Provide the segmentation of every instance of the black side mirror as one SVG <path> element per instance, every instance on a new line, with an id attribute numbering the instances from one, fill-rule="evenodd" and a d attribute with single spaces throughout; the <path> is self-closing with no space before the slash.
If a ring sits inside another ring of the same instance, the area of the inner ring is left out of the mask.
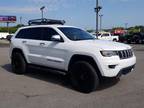
<path id="1" fill-rule="evenodd" d="M 13 35 L 7 35 L 6 39 L 10 42 Z"/>

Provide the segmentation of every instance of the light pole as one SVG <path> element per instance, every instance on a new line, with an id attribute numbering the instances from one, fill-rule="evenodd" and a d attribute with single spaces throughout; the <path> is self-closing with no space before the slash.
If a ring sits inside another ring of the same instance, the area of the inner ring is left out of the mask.
<path id="1" fill-rule="evenodd" d="M 128 23 L 125 23 L 125 29 L 127 29 Z"/>
<path id="2" fill-rule="evenodd" d="M 43 15 L 43 11 L 45 8 L 45 6 L 43 6 L 39 9 L 41 10 L 42 20 L 44 18 Z"/>
<path id="3" fill-rule="evenodd" d="M 20 25 L 22 25 L 22 17 L 20 17 Z"/>
<path id="4" fill-rule="evenodd" d="M 96 0 L 96 6 L 95 10 L 96 14 L 96 37 L 98 37 L 98 28 L 99 22 L 98 24 L 99 20 L 99 13 L 102 8 L 103 7 L 99 6 L 99 4 L 98 0 Z"/>
<path id="5" fill-rule="evenodd" d="M 103 15 L 101 15 L 103 14 L 99 15 L 100 19 L 100 31 L 102 31 L 102 19 Z"/>
<path id="6" fill-rule="evenodd" d="M 10 33 L 9 30 L 9 23 L 11 22 L 6 22 L 7 24 L 7 32 Z"/>
<path id="7" fill-rule="evenodd" d="M 126 35 L 128 32 L 127 31 L 128 23 L 125 23 L 125 31 Z"/>

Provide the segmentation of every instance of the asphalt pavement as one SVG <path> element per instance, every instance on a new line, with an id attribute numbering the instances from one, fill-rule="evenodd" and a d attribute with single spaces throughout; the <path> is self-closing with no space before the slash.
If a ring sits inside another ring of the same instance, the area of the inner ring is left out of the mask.
<path id="1" fill-rule="evenodd" d="M 143 108 L 144 106 L 144 45 L 133 45 L 134 50 L 137 57 L 137 62 L 135 70 L 129 74 L 121 77 L 120 81 L 114 82 L 109 80 L 102 83 L 98 90 L 89 94 L 84 94 L 74 90 L 71 86 L 68 81 L 65 77 L 64 75 L 59 74 L 48 71 L 38 69 L 34 69 L 32 70 L 28 73 L 24 75 L 17 75 L 13 73 L 12 74 L 9 56 L 9 48 L 7 47 L 0 47 L 0 108 Z"/>

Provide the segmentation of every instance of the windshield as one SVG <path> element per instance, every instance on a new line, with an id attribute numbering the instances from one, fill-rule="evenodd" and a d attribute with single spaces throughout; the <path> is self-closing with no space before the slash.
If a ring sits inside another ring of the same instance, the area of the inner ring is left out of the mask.
<path id="1" fill-rule="evenodd" d="M 95 38 L 93 36 L 86 32 L 82 30 L 77 28 L 67 27 L 59 27 L 59 31 L 60 29 L 69 39 L 74 41 L 83 40 L 94 40 Z"/>

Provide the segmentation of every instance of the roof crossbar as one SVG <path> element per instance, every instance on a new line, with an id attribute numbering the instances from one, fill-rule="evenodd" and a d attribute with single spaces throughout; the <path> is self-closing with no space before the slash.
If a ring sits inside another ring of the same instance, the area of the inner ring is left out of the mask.
<path id="1" fill-rule="evenodd" d="M 54 25 L 52 24 L 64 25 L 65 23 L 65 21 L 64 20 L 60 20 L 48 19 L 44 18 L 42 19 L 37 19 L 29 20 L 28 24 L 31 25 Z"/>

